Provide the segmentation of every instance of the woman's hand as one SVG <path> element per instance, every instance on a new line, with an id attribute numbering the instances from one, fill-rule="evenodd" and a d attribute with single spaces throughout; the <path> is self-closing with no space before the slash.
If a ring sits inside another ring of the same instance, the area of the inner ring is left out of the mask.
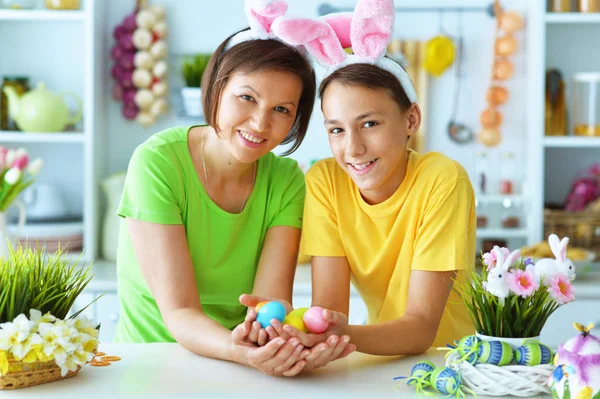
<path id="1" fill-rule="evenodd" d="M 269 342 L 264 346 L 258 347 L 248 339 L 251 331 L 245 322 L 236 327 L 232 332 L 232 343 L 237 362 L 241 364 L 248 365 L 256 368 L 267 375 L 292 377 L 301 372 L 307 364 L 305 358 L 310 355 L 310 351 L 300 344 L 298 339 L 294 339 L 286 340 L 282 338 L 277 338 Z"/>
<path id="2" fill-rule="evenodd" d="M 263 329 L 260 323 L 256 321 L 257 313 L 253 308 L 261 302 L 276 301 L 282 303 L 287 313 L 293 310 L 292 306 L 287 301 L 270 297 L 245 294 L 242 294 L 239 299 L 240 303 L 248 308 L 248 310 L 244 323 L 250 331 L 248 339 L 259 346 L 263 346 L 270 341 L 278 337 L 281 337 L 287 340 L 292 337 L 280 328 L 278 332 L 273 326 L 277 325 L 281 327 L 281 323 L 275 319 L 271 322 L 271 326 L 267 326 L 267 328 Z"/>

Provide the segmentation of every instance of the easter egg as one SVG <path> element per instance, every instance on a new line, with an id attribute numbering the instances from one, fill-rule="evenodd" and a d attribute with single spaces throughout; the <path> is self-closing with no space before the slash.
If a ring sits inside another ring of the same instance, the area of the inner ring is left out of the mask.
<path id="1" fill-rule="evenodd" d="M 499 366 L 504 366 L 510 364 L 513 359 L 513 348 L 507 343 L 502 341 L 492 340 L 490 341 L 483 341 L 479 347 L 479 361 L 483 363 L 491 364 Z"/>
<path id="2" fill-rule="evenodd" d="M 270 325 L 272 319 L 276 319 L 283 323 L 286 315 L 285 307 L 280 303 L 276 301 L 271 301 L 261 306 L 258 311 L 256 320 L 261 324 L 262 328 L 265 328 Z"/>
<path id="3" fill-rule="evenodd" d="M 323 313 L 323 308 L 316 306 L 309 309 L 305 311 L 303 318 L 304 323 L 306 327 L 310 332 L 315 333 L 321 333 L 327 330 L 329 326 L 328 322 L 324 320 L 322 313 Z"/>
<path id="4" fill-rule="evenodd" d="M 283 322 L 284 325 L 290 325 L 299 330 L 304 332 L 308 332 L 308 330 L 304 324 L 302 317 L 298 316 L 295 316 L 290 313 L 285 318 Z"/>
<path id="5" fill-rule="evenodd" d="M 263 301 L 259 303 L 255 306 L 255 311 L 258 312 L 260 308 L 264 305 L 270 301 Z"/>
<path id="6" fill-rule="evenodd" d="M 451 369 L 446 367 L 441 367 L 435 369 L 430 376 L 431 386 L 438 392 L 445 395 L 453 395 L 460 388 L 461 379 L 459 375 Z"/>
<path id="7" fill-rule="evenodd" d="M 529 366 L 533 366 L 543 364 L 547 364 L 551 363 L 553 354 L 552 350 L 548 346 L 538 343 L 527 343 L 517 348 L 514 353 L 515 359 L 518 365 Z"/>
<path id="8" fill-rule="evenodd" d="M 514 65 L 510 61 L 506 60 L 495 61 L 493 68 L 493 78 L 499 80 L 506 80 L 510 78 L 514 73 Z"/>
<path id="9" fill-rule="evenodd" d="M 517 49 L 517 43 L 514 37 L 510 35 L 506 35 L 508 36 L 502 37 L 497 39 L 495 45 L 495 52 L 497 55 L 506 56 L 513 54 Z"/>
<path id="10" fill-rule="evenodd" d="M 499 18 L 499 23 L 502 30 L 509 33 L 518 31 L 522 29 L 524 24 L 523 17 L 515 12 L 509 11 L 511 12 L 506 12 L 501 14 Z"/>
<path id="11" fill-rule="evenodd" d="M 435 365 L 431 362 L 427 361 L 423 361 L 416 364 L 411 370 L 411 376 L 407 382 L 408 385 L 413 385 L 419 382 L 423 382 L 428 381 L 428 378 L 435 369 Z"/>
<path id="12" fill-rule="evenodd" d="M 477 361 L 478 348 L 481 343 L 481 339 L 474 335 L 470 335 L 462 338 L 458 343 L 457 348 L 461 358 L 465 358 L 466 361 L 474 365 Z"/>

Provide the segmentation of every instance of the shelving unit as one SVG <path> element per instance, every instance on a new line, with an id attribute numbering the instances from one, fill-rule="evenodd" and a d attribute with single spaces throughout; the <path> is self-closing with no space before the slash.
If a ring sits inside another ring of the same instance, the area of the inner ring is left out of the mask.
<path id="1" fill-rule="evenodd" d="M 30 21 L 53 22 L 82 22 L 86 19 L 86 15 L 85 11 L 73 10 L 74 11 L 51 10 L 30 10 L 26 9 L 20 10 L 0 9 L 0 21 Z"/>
<path id="2" fill-rule="evenodd" d="M 531 10 L 528 20 L 528 67 L 529 73 L 527 110 L 529 143 L 527 168 L 537 175 L 530 181 L 531 202 L 532 206 L 529 219 L 533 226 L 530 242 L 535 243 L 547 238 L 543 236 L 544 212 L 544 204 L 550 202 L 562 202 L 567 196 L 573 177 L 579 172 L 590 167 L 594 159 L 599 160 L 600 137 L 564 136 L 545 136 L 545 74 L 547 69 L 559 68 L 567 85 L 567 97 L 568 115 L 572 116 L 571 84 L 573 75 L 580 72 L 600 71 L 600 54 L 596 51 L 597 39 L 600 34 L 600 13 L 554 13 L 546 11 L 546 1 L 536 1 Z M 574 123 L 571 119 L 569 130 Z"/>
<path id="3" fill-rule="evenodd" d="M 10 131 L 0 131 L 0 142 L 5 143 L 83 143 L 85 139 L 83 132 L 55 133 L 26 133 Z"/>
<path id="4" fill-rule="evenodd" d="M 600 148 L 600 137 L 587 137 L 565 136 L 545 136 L 543 141 L 544 147 L 549 148 Z"/>
<path id="5" fill-rule="evenodd" d="M 102 55 L 103 51 L 104 7 L 103 2 L 91 0 L 81 0 L 81 10 L 67 11 L 39 9 L 31 10 L 0 10 L 0 47 L 5 55 L 0 60 L 0 77 L 8 75 L 27 76 L 33 90 L 39 81 L 45 82 L 48 89 L 54 93 L 72 92 L 81 98 L 83 109 L 83 119 L 76 127 L 77 131 L 54 133 L 41 132 L 37 133 L 6 131 L 0 131 L 0 144 L 11 148 L 26 147 L 32 158 L 41 157 L 44 161 L 44 166 L 36 179 L 38 183 L 47 183 L 57 187 L 71 212 L 83 218 L 83 254 L 85 260 L 97 259 L 100 233 L 99 220 L 98 182 L 102 174 L 101 166 L 97 161 L 101 159 L 104 143 L 97 133 L 103 131 L 104 94 Z M 75 259 L 81 255 L 80 250 L 68 254 L 69 259 Z"/>

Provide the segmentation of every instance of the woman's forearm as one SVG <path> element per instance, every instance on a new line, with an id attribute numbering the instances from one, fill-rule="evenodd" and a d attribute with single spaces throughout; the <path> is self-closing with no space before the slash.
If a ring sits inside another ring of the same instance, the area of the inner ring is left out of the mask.
<path id="1" fill-rule="evenodd" d="M 233 344 L 230 331 L 217 322 L 206 315 L 200 310 L 192 308 L 183 308 L 170 312 L 169 318 L 164 320 L 170 332 L 177 342 L 190 351 L 202 356 L 245 364 L 244 360 L 236 350 Z"/>
<path id="2" fill-rule="evenodd" d="M 429 349 L 435 338 L 437 326 L 433 326 L 426 320 L 417 316 L 405 315 L 402 318 L 384 323 L 373 325 L 352 325 L 348 326 L 348 333 L 351 338 L 351 342 L 356 345 L 357 351 L 369 354 L 378 355 L 412 355 L 422 353 Z"/>

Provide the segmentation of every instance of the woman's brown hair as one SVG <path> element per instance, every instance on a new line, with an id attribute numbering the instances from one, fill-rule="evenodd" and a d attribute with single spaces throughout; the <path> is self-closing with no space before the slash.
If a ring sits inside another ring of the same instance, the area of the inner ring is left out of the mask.
<path id="1" fill-rule="evenodd" d="M 329 84 L 335 81 L 342 84 L 360 86 L 372 89 L 385 89 L 403 112 L 408 110 L 412 104 L 397 77 L 390 72 L 372 64 L 361 63 L 359 64 L 350 64 L 333 72 L 322 81 L 319 87 L 319 98 L 322 100 L 325 91 Z"/>
<path id="2" fill-rule="evenodd" d="M 291 130 L 281 144 L 294 143 L 283 155 L 288 155 L 294 152 L 300 145 L 305 137 L 314 104 L 316 91 L 316 80 L 314 71 L 309 61 L 297 50 L 277 40 L 272 39 L 264 40 L 251 40 L 240 43 L 227 50 L 227 46 L 230 39 L 238 33 L 235 33 L 226 39 L 217 49 L 211 58 L 201 81 L 203 100 L 203 107 L 207 122 L 211 126 L 218 132 L 217 118 L 220 98 L 223 90 L 229 78 L 236 73 L 251 73 L 264 70 L 273 70 L 290 72 L 296 75 L 301 79 L 303 87 L 295 120 Z"/>

